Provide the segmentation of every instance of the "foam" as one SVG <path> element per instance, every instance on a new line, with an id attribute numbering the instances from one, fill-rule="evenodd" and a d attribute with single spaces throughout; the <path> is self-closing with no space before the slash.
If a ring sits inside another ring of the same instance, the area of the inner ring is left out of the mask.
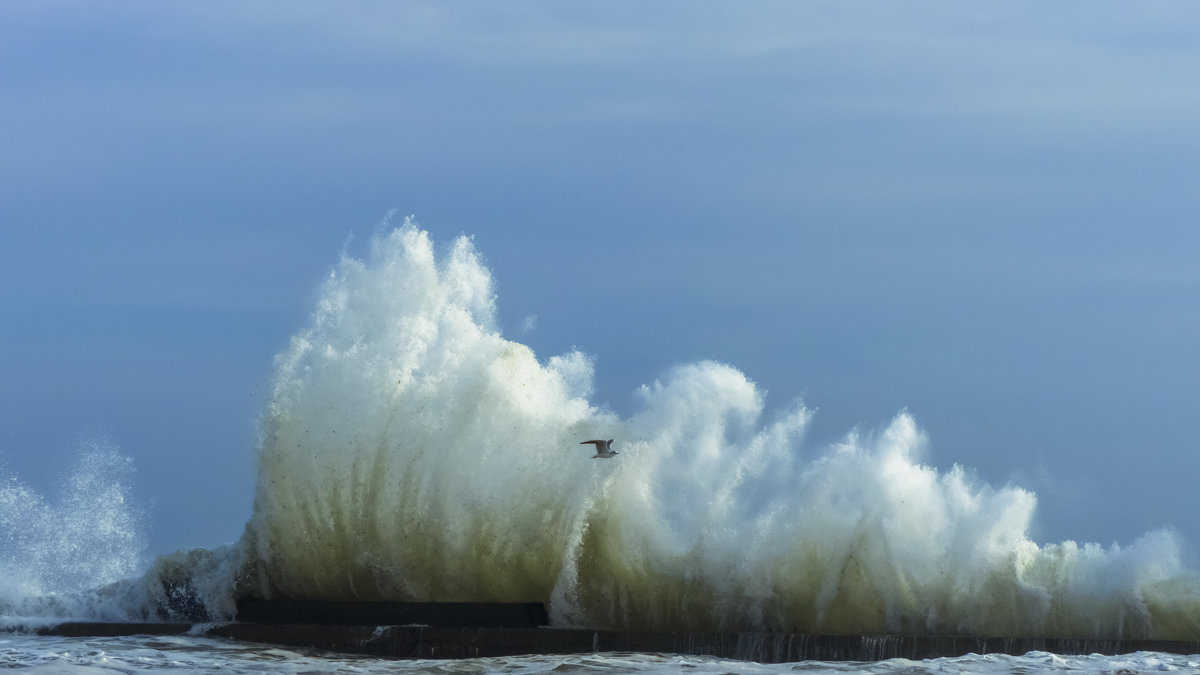
<path id="1" fill-rule="evenodd" d="M 250 573 L 241 581 L 258 594 L 314 599 L 383 599 L 433 601 L 544 601 L 555 623 L 630 628 L 1195 638 L 1199 611 L 1197 574 L 1181 564 L 1180 544 L 1173 532 L 1152 532 L 1126 548 L 1065 543 L 1039 546 L 1027 538 L 1037 499 L 1021 487 L 982 485 L 961 467 L 942 472 L 922 463 L 926 436 L 905 411 L 877 433 L 852 433 L 828 448 L 804 442 L 812 413 L 800 404 L 767 416 L 763 394 L 732 366 L 711 361 L 682 365 L 640 390 L 641 408 L 627 420 L 589 402 L 593 363 L 577 351 L 543 360 L 498 332 L 493 280 L 467 237 L 438 255 L 428 234 L 410 223 L 375 238 L 364 261 L 344 256 L 325 284 L 310 324 L 277 359 L 272 401 L 264 419 L 255 507 L 243 544 Z M 617 438 L 618 458 L 594 461 L 577 443 L 590 438 Z"/>
<path id="2" fill-rule="evenodd" d="M 9 620 L 72 616 L 113 615 L 111 598 L 97 596 L 92 590 L 134 576 L 144 568 L 146 560 L 142 513 L 132 501 L 129 485 L 133 470 L 132 462 L 113 442 L 101 439 L 84 443 L 73 469 L 65 475 L 59 493 L 45 496 L 11 475 L 0 478 L 0 578 L 0 616 Z"/>
<path id="3" fill-rule="evenodd" d="M 215 550 L 187 549 L 146 562 L 141 513 L 129 499 L 130 462 L 112 442 L 90 443 L 60 494 L 46 498 L 13 477 L 0 478 L 0 620 L 12 629 L 67 619 L 222 621 L 234 618 L 236 597 L 247 595 L 304 599 L 546 602 L 553 623 L 601 628 L 1184 639 L 1200 635 L 1200 576 L 1182 563 L 1180 541 L 1171 531 L 1150 532 L 1129 546 L 1063 543 L 1039 545 L 1028 538 L 1037 498 L 1021 487 L 984 485 L 959 466 L 943 472 L 924 463 L 927 437 L 907 411 L 876 432 L 850 432 L 836 444 L 818 445 L 805 440 L 814 413 L 799 403 L 770 412 L 757 386 L 733 366 L 713 361 L 683 364 L 640 389 L 638 410 L 626 419 L 589 401 L 594 363 L 578 351 L 539 360 L 530 349 L 499 334 L 493 280 L 467 237 L 438 254 L 428 234 L 409 222 L 374 239 L 365 260 L 344 256 L 325 284 L 309 326 L 278 357 L 260 442 L 255 505 L 242 540 Z M 615 437 L 619 456 L 595 461 L 580 440 Z"/>

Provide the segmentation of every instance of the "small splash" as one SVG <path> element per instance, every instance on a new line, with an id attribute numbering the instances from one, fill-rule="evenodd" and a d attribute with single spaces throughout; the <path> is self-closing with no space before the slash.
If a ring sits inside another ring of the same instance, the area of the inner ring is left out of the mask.
<path id="1" fill-rule="evenodd" d="M 0 631 L 23 632 L 71 620 L 132 621 L 225 621 L 235 616 L 235 585 L 245 577 L 243 548 L 236 544 L 211 550 L 189 549 L 151 559 L 146 556 L 145 516 L 132 496 L 133 461 L 111 440 L 87 442 L 56 492 L 47 498 L 10 474 L 0 479 Z"/>
<path id="2" fill-rule="evenodd" d="M 74 467 L 62 480 L 57 492 L 47 498 L 11 474 L 0 477 L 0 615 L 92 616 L 96 610 L 81 599 L 90 591 L 134 576 L 146 566 L 144 514 L 133 502 L 130 485 L 134 470 L 133 461 L 109 440 L 88 442 L 80 451 Z"/>
<path id="3" fill-rule="evenodd" d="M 57 496 L 47 498 L 27 486 L 14 476 L 5 476 L 0 487 L 0 567 L 3 571 L 0 592 L 3 596 L 72 592 L 122 579 L 136 573 L 145 564 L 144 516 L 131 500 L 130 480 L 134 471 L 132 460 L 110 441 L 96 441 L 88 444 L 80 454 L 75 467 L 65 478 Z"/>

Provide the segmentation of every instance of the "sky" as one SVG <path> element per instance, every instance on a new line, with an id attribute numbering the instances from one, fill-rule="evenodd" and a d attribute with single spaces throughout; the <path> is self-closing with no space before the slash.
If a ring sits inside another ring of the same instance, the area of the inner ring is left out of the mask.
<path id="1" fill-rule="evenodd" d="M 736 366 L 766 392 L 768 408 L 788 408 L 797 398 L 816 411 L 810 443 L 832 443 L 853 429 L 876 430 L 907 409 L 929 437 L 929 465 L 966 467 L 985 483 L 1023 485 L 1039 495 L 1034 540 L 1128 543 L 1151 529 L 1174 527 L 1194 551 L 1200 540 L 1196 403 L 1200 401 L 1200 59 L 1200 5 L 1188 2 L 674 2 L 124 2 L 10 1 L 0 6 L 0 471 L 53 496 L 80 450 L 99 440 L 118 444 L 137 466 L 132 492 L 145 511 L 151 554 L 239 538 L 253 500 L 254 454 L 274 357 L 305 324 L 320 284 L 342 253 L 361 251 L 374 232 L 411 214 L 442 245 L 469 234 L 494 274 L 503 334 L 531 346 L 542 360 L 578 348 L 596 361 L 594 402 L 625 414 L 636 411 L 636 390 L 679 364 L 710 358 Z"/>

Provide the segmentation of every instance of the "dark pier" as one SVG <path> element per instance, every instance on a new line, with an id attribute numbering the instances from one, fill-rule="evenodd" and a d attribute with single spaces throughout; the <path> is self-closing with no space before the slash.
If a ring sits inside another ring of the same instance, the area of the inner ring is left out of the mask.
<path id="1" fill-rule="evenodd" d="M 396 658 L 447 659 L 535 654 L 567 654 L 605 652 L 675 653 L 771 663 L 802 661 L 877 661 L 891 658 L 922 659 L 992 653 L 1021 655 L 1034 650 L 1066 655 L 1095 654 L 1113 655 L 1138 651 L 1154 651 L 1182 654 L 1200 653 L 1200 641 L 1172 641 L 1018 637 L 821 635 L 789 633 L 729 632 L 641 632 L 548 627 L 545 609 L 539 604 L 480 604 L 255 602 L 249 600 L 239 606 L 239 622 L 198 627 L 188 623 L 64 623 L 39 633 L 72 637 L 187 633 L 245 641 Z"/>

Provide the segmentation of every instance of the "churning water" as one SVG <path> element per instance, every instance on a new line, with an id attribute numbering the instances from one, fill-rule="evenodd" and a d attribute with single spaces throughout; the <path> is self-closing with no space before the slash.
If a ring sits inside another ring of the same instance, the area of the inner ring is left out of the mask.
<path id="1" fill-rule="evenodd" d="M 153 618 L 186 611 L 215 621 L 230 618 L 236 594 L 321 599 L 545 602 L 554 624 L 609 628 L 750 630 L 838 633 L 972 634 L 1187 639 L 1200 637 L 1200 575 L 1182 565 L 1179 541 L 1168 531 L 1149 533 L 1128 547 L 1035 543 L 1027 538 L 1036 498 L 1022 488 L 981 485 L 959 467 L 943 472 L 920 463 L 925 439 L 913 418 L 904 412 L 876 434 L 853 433 L 827 448 L 805 441 L 811 413 L 801 406 L 767 416 L 762 393 L 735 367 L 711 361 L 684 365 L 640 389 L 641 409 L 626 418 L 589 402 L 593 364 L 581 352 L 543 358 L 498 331 L 493 280 L 467 237 L 439 252 L 427 233 L 409 223 L 375 238 L 365 259 L 343 258 L 326 281 L 310 323 L 277 358 L 270 406 L 264 415 L 254 509 L 242 540 L 218 551 L 185 551 L 158 559 L 143 577 L 133 575 L 142 547 L 122 480 L 120 453 L 101 448 L 62 503 L 50 504 L 11 478 L 0 484 L 0 515 L 4 538 L 0 609 L 12 625 L 64 618 Z M 580 440 L 615 437 L 620 456 L 593 461 Z M 75 522 L 87 541 L 36 523 Z"/>
<path id="2" fill-rule="evenodd" d="M 1024 489 L 975 484 L 961 468 L 942 473 L 919 462 L 925 437 L 907 413 L 874 435 L 851 435 L 832 447 L 812 447 L 804 442 L 811 412 L 800 406 L 764 420 L 764 397 L 742 373 L 724 363 L 704 362 L 681 366 L 640 391 L 642 408 L 626 420 L 588 402 L 592 364 L 579 352 L 539 360 L 528 347 L 504 338 L 496 328 L 494 282 L 466 237 L 438 256 L 429 237 L 410 223 L 374 241 L 367 260 L 343 259 L 327 281 L 311 323 L 280 357 L 262 442 L 255 510 L 244 542 L 264 593 L 306 598 L 544 601 L 557 624 L 640 629 L 697 629 L 1195 638 L 1200 610 L 1200 577 L 1181 566 L 1179 544 L 1168 532 L 1151 533 L 1125 549 L 1066 543 L 1041 547 L 1027 538 L 1036 498 Z M 592 461 L 577 443 L 588 438 L 620 438 L 620 456 Z"/>
<path id="3" fill-rule="evenodd" d="M 299 675 L 317 673 L 394 673 L 400 675 L 469 675 L 492 674 L 521 675 L 573 673 L 579 675 L 609 675 L 616 673 L 715 675 L 781 675 L 795 672 L 804 675 L 866 674 L 941 675 L 999 675 L 1058 671 L 1102 675 L 1130 675 L 1141 672 L 1198 672 L 1200 658 L 1147 652 L 1118 656 L 1062 656 L 1035 651 L 1022 656 L 988 655 L 914 661 L 896 659 L 874 662 L 807 662 L 787 664 L 759 664 L 704 657 L 663 654 L 626 654 L 538 655 L 446 661 L 424 660 L 403 661 L 303 650 L 293 650 L 187 636 L 71 639 L 21 636 L 0 637 L 0 666 L 20 665 L 40 674 L 61 673 L 84 675 L 166 671 L 221 674 L 272 673 Z"/>

